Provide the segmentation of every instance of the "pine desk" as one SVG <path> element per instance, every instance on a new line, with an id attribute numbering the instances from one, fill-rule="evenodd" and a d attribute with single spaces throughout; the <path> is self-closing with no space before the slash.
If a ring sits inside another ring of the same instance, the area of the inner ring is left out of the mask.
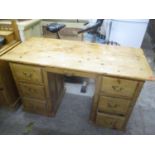
<path id="1" fill-rule="evenodd" d="M 50 116 L 54 116 L 55 114 L 64 92 L 64 87 L 63 76 L 65 75 L 86 77 L 94 78 L 96 86 L 95 93 L 93 99 L 92 108 L 90 118 L 95 124 L 111 128 L 120 129 L 124 129 L 144 83 L 147 80 L 155 80 L 151 68 L 147 62 L 142 49 L 119 47 L 121 46 L 113 46 L 82 42 L 78 41 L 69 41 L 45 38 L 31 38 L 16 47 L 0 57 L 1 60 L 4 60 L 9 62 L 11 69 L 23 103 L 24 109 L 32 112 Z"/>

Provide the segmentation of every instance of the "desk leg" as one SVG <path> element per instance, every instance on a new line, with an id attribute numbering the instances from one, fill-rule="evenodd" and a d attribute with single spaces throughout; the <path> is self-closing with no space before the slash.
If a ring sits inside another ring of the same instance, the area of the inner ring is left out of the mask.
<path id="1" fill-rule="evenodd" d="M 98 103 L 100 89 L 102 78 L 102 76 L 97 76 L 95 80 L 95 93 L 93 97 L 92 110 L 91 108 L 90 121 L 91 119 L 94 123 L 96 119 L 96 115 Z"/>
<path id="2" fill-rule="evenodd" d="M 123 126 L 122 130 L 125 130 L 127 124 L 129 119 L 134 107 L 139 96 L 144 84 L 144 81 L 141 82 L 140 81 L 137 87 L 136 91 L 133 97 L 131 105 L 128 111 L 127 115 L 125 119 L 125 122 Z"/>
<path id="3" fill-rule="evenodd" d="M 47 111 L 48 115 L 47 113 L 48 116 L 52 116 L 52 106 L 50 98 L 49 85 L 48 74 L 49 73 L 45 71 L 47 70 L 43 69 L 43 75 L 45 86 L 45 90 L 47 102 Z"/>
<path id="4" fill-rule="evenodd" d="M 62 75 L 54 74 L 47 71 L 45 70 L 47 69 L 43 69 L 43 74 L 44 78 L 45 88 L 47 103 L 47 112 L 49 116 L 53 116 L 55 115 L 57 110 L 65 91 L 64 90 L 64 79 Z"/>

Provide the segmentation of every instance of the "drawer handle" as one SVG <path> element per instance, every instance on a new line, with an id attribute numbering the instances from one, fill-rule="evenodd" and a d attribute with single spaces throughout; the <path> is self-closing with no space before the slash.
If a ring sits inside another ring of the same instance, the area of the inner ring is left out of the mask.
<path id="1" fill-rule="evenodd" d="M 117 104 L 107 103 L 108 105 L 108 107 L 113 108 L 117 108 L 119 106 Z"/>
<path id="2" fill-rule="evenodd" d="M 24 76 L 28 78 L 32 78 L 32 75 L 34 74 L 30 73 L 23 72 Z"/>
<path id="3" fill-rule="evenodd" d="M 29 95 L 30 94 L 37 93 L 35 89 L 29 87 L 25 87 L 24 90 L 25 93 Z"/>
<path id="4" fill-rule="evenodd" d="M 119 86 L 112 86 L 113 90 L 119 92 L 120 92 L 124 89 Z"/>
<path id="5" fill-rule="evenodd" d="M 108 125 L 113 126 L 114 122 L 114 121 L 105 120 L 105 122 L 104 120 L 105 124 L 110 124 Z"/>

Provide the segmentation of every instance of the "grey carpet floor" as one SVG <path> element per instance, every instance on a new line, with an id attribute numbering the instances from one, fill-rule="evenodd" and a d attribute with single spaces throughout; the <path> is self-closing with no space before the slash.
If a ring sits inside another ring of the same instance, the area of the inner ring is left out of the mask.
<path id="1" fill-rule="evenodd" d="M 22 111 L 22 106 L 16 111 L 10 111 L 3 109 L 0 110 L 0 134 L 6 135 L 10 134 L 13 135 L 17 134 L 18 135 L 24 134 L 43 135 L 73 135 L 71 134 L 80 135 L 103 135 L 136 134 L 155 134 L 155 123 L 154 119 L 155 117 L 154 113 L 155 109 L 155 105 L 153 104 L 148 107 L 146 104 L 152 102 L 152 97 L 155 99 L 150 93 L 145 92 L 146 88 L 153 86 L 148 82 L 144 87 L 144 88 L 138 100 L 130 119 L 127 128 L 125 132 L 121 131 L 117 131 L 112 129 L 102 128 L 95 126 L 90 120 L 89 122 L 89 117 L 91 105 L 92 98 L 90 97 L 71 94 L 65 94 L 56 116 L 52 118 L 33 114 Z M 151 101 L 148 99 L 151 98 Z M 145 96 L 142 95 L 145 94 Z"/>
<path id="2" fill-rule="evenodd" d="M 99 128 L 95 126 L 94 125 L 90 120 L 89 122 L 89 117 L 91 106 L 92 99 L 91 97 L 75 95 L 73 94 L 65 94 L 65 95 L 60 106 L 58 111 L 55 117 L 46 117 L 29 113 L 25 112 L 22 111 L 22 107 L 16 111 L 14 112 L 9 111 L 2 109 L 0 111 L 0 134 L 44 134 L 42 135 L 51 134 L 64 134 L 62 135 L 71 134 L 117 134 L 121 133 L 114 130 Z M 28 129 L 29 124 L 31 124 L 31 130 Z"/>

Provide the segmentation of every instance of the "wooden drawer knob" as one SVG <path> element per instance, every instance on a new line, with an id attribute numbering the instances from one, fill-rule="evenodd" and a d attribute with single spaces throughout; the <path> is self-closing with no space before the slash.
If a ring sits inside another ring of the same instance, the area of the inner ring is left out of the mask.
<path id="1" fill-rule="evenodd" d="M 108 107 L 113 108 L 117 108 L 119 106 L 117 104 L 113 104 L 109 102 L 107 103 L 108 105 Z"/>
<path id="2" fill-rule="evenodd" d="M 119 92 L 120 92 L 124 89 L 119 86 L 112 86 L 113 90 Z"/>
<path id="3" fill-rule="evenodd" d="M 30 73 L 23 72 L 24 76 L 28 78 L 32 78 L 32 75 L 34 74 Z"/>

